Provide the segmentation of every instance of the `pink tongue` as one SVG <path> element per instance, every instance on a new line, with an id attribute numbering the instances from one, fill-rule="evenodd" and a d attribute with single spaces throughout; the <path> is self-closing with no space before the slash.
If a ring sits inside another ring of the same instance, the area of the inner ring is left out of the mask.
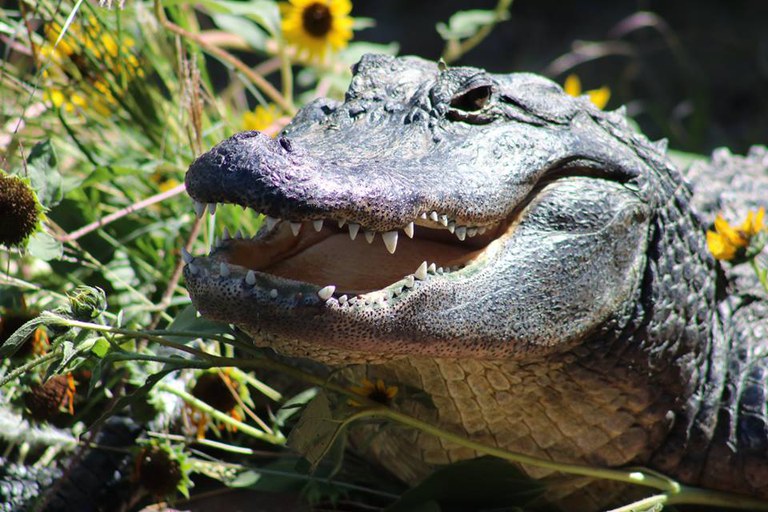
<path id="1" fill-rule="evenodd" d="M 379 236 L 369 245 L 361 231 L 353 242 L 346 233 L 328 237 L 293 256 L 263 268 L 262 271 L 283 277 L 315 284 L 319 286 L 335 285 L 338 292 L 347 293 L 363 293 L 383 288 L 414 272 L 423 261 L 434 262 L 439 266 L 449 266 L 456 265 L 468 259 L 469 253 L 465 248 L 426 240 L 413 240 L 401 235 L 398 242 L 396 252 L 390 255 Z"/>

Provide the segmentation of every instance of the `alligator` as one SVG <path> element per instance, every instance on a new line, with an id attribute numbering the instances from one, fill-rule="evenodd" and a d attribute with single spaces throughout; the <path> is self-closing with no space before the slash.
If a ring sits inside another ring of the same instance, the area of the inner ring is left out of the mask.
<path id="1" fill-rule="evenodd" d="M 530 73 L 494 74 L 473 67 L 450 67 L 418 58 L 367 55 L 356 66 L 343 102 L 320 98 L 306 105 L 275 139 L 256 131 L 237 133 L 194 160 L 184 181 L 199 216 L 227 202 L 265 215 L 263 225 L 253 237 L 221 236 L 207 257 L 184 254 L 186 283 L 194 306 L 206 317 L 237 325 L 259 345 L 291 357 L 307 359 L 429 394 L 430 402 L 403 395 L 393 406 L 415 417 L 489 445 L 552 460 L 604 467 L 644 466 L 691 485 L 768 498 L 768 302 L 753 276 L 712 258 L 704 234 L 718 211 L 733 218 L 768 202 L 768 151 L 756 147 L 744 158 L 722 151 L 682 173 L 667 155 L 666 142 L 651 142 L 629 124 L 624 110 L 600 111 L 586 97 L 572 98 L 551 80 Z M 416 483 L 438 466 L 478 456 L 477 452 L 417 431 L 383 430 L 359 450 L 409 483 Z M 595 510 L 628 497 L 622 485 L 578 478 L 547 495 L 565 510 Z M 552 471 L 526 465 L 521 468 L 534 479 L 555 476 Z"/>

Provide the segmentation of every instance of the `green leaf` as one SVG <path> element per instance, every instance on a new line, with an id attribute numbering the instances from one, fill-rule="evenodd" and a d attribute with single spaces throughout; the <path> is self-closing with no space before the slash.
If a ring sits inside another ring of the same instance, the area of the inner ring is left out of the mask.
<path id="1" fill-rule="evenodd" d="M 46 324 L 46 318 L 42 315 L 32 319 L 24 324 L 5 341 L 0 347 L 0 360 L 13 356 L 33 333 L 38 327 Z"/>
<path id="2" fill-rule="evenodd" d="M 434 510 L 434 503 L 449 507 L 453 510 L 471 510 L 500 508 L 511 511 L 518 507 L 522 508 L 532 500 L 541 495 L 544 489 L 542 484 L 526 476 L 514 465 L 507 461 L 492 457 L 483 457 L 456 463 L 439 469 L 415 487 L 404 493 L 398 501 L 387 509 L 386 512 L 414 512 L 424 510 Z"/>
<path id="3" fill-rule="evenodd" d="M 66 341 L 61 342 L 62 352 L 62 356 L 58 365 L 54 373 L 60 373 L 67 364 L 78 355 L 75 349 L 75 342 L 68 340 L 64 340 Z"/>
<path id="4" fill-rule="evenodd" d="M 226 32 L 238 35 L 244 39 L 252 48 L 259 50 L 265 50 L 267 41 L 269 36 L 265 31 L 252 21 L 239 16 L 227 14 L 213 14 L 212 17 L 214 22 L 218 27 Z"/>
<path id="5" fill-rule="evenodd" d="M 227 14 L 244 17 L 254 21 L 264 28 L 270 35 L 275 36 L 281 32 L 280 23 L 281 22 L 279 10 L 276 2 L 268 0 L 251 0 L 243 2 L 239 2 L 228 0 L 202 0 L 201 4 L 212 14 Z"/>
<path id="6" fill-rule="evenodd" d="M 305 483 L 306 475 L 297 473 L 295 469 L 295 457 L 284 457 L 258 468 L 250 468 L 238 473 L 233 479 L 225 483 L 228 487 L 245 488 L 261 491 L 272 492 L 286 492 L 300 489 Z"/>
<path id="7" fill-rule="evenodd" d="M 508 13 L 501 20 L 497 20 L 497 13 L 493 10 L 467 10 L 457 12 L 450 17 L 448 24 L 440 23 L 436 24 L 436 29 L 442 38 L 447 41 L 465 39 L 472 36 L 477 33 L 480 28 L 508 18 Z"/>
<path id="8" fill-rule="evenodd" d="M 289 447 L 303 456 L 309 464 L 309 472 L 314 471 L 324 457 L 330 450 L 337 437 L 342 426 L 341 422 L 332 417 L 329 400 L 325 392 L 320 392 L 305 408 L 302 415 L 294 429 L 290 433 L 287 442 Z"/>
<path id="9" fill-rule="evenodd" d="M 314 387 L 305 390 L 292 397 L 284 403 L 284 405 L 275 413 L 275 424 L 280 427 L 283 427 L 287 421 L 289 419 L 302 409 L 306 404 L 316 397 L 319 391 L 319 388 Z"/>
<path id="10" fill-rule="evenodd" d="M 190 366 L 184 360 L 180 359 L 178 364 L 166 364 L 163 369 L 156 373 L 148 376 L 144 384 L 129 395 L 119 398 L 113 407 L 102 414 L 89 428 L 91 430 L 99 428 L 103 423 L 107 419 L 115 413 L 135 404 L 138 404 L 143 401 L 158 382 L 171 373 Z"/>
<path id="11" fill-rule="evenodd" d="M 398 43 L 381 44 L 366 42 L 356 42 L 351 44 L 339 54 L 339 59 L 346 63 L 353 64 L 359 61 L 363 55 L 371 53 L 391 55 L 396 55 L 400 48 Z M 349 81 L 349 77 L 346 74 L 339 77 L 344 80 Z"/>
<path id="12" fill-rule="evenodd" d="M 39 201 L 45 208 L 49 209 L 57 205 L 63 197 L 62 182 L 62 177 L 58 169 L 58 160 L 53 146 L 49 140 L 45 140 L 35 144 L 30 152 L 25 166 L 26 174 L 30 180 L 32 187 L 37 193 Z"/>
<path id="13" fill-rule="evenodd" d="M 191 341 L 198 338 L 203 338 L 207 335 L 218 335 L 232 332 L 227 324 L 213 321 L 202 317 L 198 317 L 196 310 L 192 305 L 189 305 L 176 316 L 168 328 L 169 333 L 165 335 L 180 343 Z M 172 335 L 172 331 L 188 331 L 197 333 L 197 336 L 177 335 Z"/>
<path id="14" fill-rule="evenodd" d="M 32 256 L 44 261 L 59 260 L 63 255 L 63 244 L 44 231 L 36 231 L 29 239 L 27 249 Z"/>
<path id="15" fill-rule="evenodd" d="M 108 352 L 111 346 L 109 342 L 104 337 L 100 337 L 96 339 L 91 348 L 91 352 L 99 358 L 103 358 Z"/>

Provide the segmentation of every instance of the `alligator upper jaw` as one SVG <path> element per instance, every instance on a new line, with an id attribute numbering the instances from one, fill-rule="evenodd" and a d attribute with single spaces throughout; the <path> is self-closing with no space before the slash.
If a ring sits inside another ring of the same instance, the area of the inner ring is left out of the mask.
<path id="1" fill-rule="evenodd" d="M 238 276 L 252 284 L 259 283 L 273 294 L 288 283 L 316 285 L 320 298 L 359 296 L 392 288 L 388 296 L 392 297 L 400 284 L 400 293 L 413 286 L 414 280 L 425 280 L 430 275 L 443 275 L 471 265 L 481 258 L 488 245 L 504 233 L 509 224 L 506 220 L 487 226 L 458 226 L 446 215 L 434 211 L 423 213 L 402 229 L 379 233 L 342 220 L 325 219 L 303 222 L 289 221 L 266 217 L 262 229 L 252 238 L 238 234 L 232 238 L 226 231 L 207 258 L 185 256 L 194 275 L 200 269 L 223 277 Z M 215 211 L 219 206 L 196 203 L 196 212 Z"/>

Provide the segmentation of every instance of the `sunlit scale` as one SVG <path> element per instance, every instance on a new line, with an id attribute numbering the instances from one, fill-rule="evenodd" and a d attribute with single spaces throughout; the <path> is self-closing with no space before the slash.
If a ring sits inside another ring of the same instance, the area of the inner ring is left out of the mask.
<path id="1" fill-rule="evenodd" d="M 394 260 L 386 258 L 386 254 L 395 254 L 402 245 L 399 230 L 377 232 L 345 219 L 317 219 L 306 222 L 285 220 L 268 216 L 263 217 L 265 230 L 251 239 L 238 229 L 233 236 L 225 227 L 219 237 L 214 236 L 211 252 L 222 251 L 224 259 L 215 267 L 222 278 L 235 278 L 243 272 L 234 268 L 247 268 L 242 279 L 249 287 L 257 283 L 257 272 L 317 284 L 318 299 L 343 306 L 381 304 L 412 289 L 431 275 L 441 275 L 461 269 L 475 258 L 493 237 L 486 237 L 475 245 L 451 244 L 445 233 L 451 233 L 460 242 L 491 232 L 497 232 L 503 223 L 490 226 L 471 226 L 459 225 L 445 213 L 428 210 L 401 228 L 409 243 L 404 256 L 400 251 Z M 386 252 L 371 252 L 349 243 L 356 239 L 362 228 L 366 246 L 373 243 L 379 234 Z M 193 276 L 202 270 L 194 262 L 194 258 L 186 249 L 182 249 L 182 258 Z M 213 215 L 218 204 L 194 202 L 195 213 L 200 217 L 207 211 Z M 390 275 L 376 282 L 364 271 L 371 268 L 385 268 L 389 271 L 375 273 Z M 339 282 L 323 283 L 323 275 L 335 272 Z M 274 288 L 268 292 L 271 299 L 277 299 L 281 294 Z M 359 259 L 365 265 L 345 264 L 354 257 Z M 344 243 L 337 235 L 347 233 L 349 241 Z M 350 247 L 359 252 L 355 257 L 349 255 Z M 422 253 L 426 253 L 426 259 L 418 261 Z M 410 264 L 415 266 L 415 270 L 407 271 Z M 349 270 L 344 275 L 340 274 L 345 267 Z M 436 261 L 427 261 L 432 255 Z M 400 277 L 390 277 L 399 273 Z"/>

